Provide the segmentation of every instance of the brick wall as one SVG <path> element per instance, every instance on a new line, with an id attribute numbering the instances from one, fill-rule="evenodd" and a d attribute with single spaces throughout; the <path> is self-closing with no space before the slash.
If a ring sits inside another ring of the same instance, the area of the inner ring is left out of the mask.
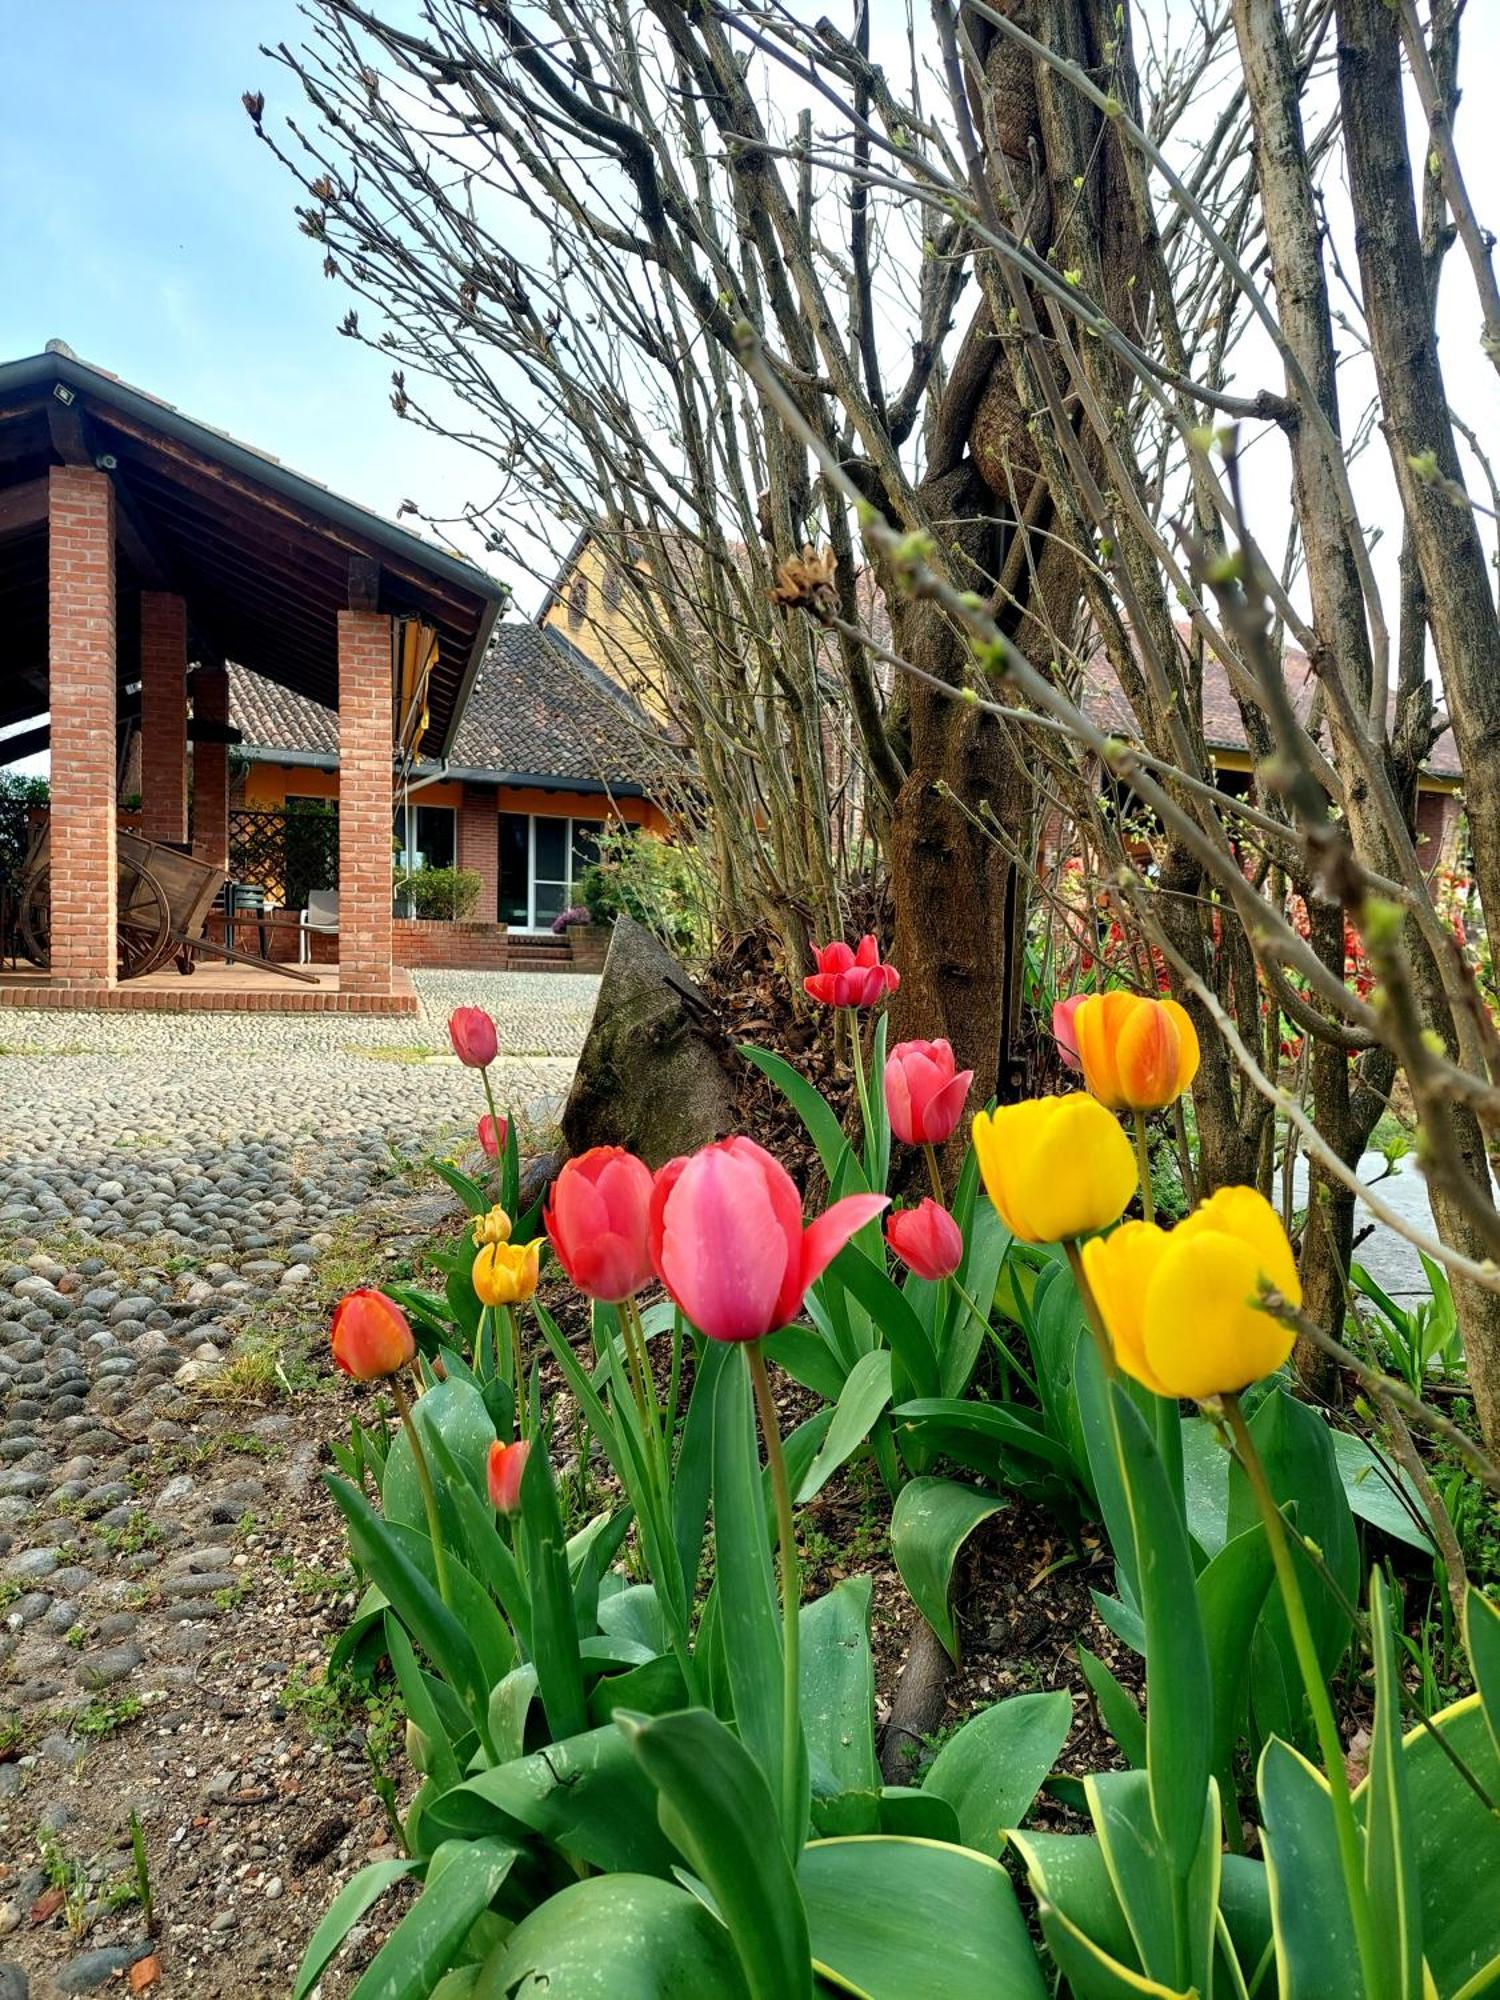
<path id="1" fill-rule="evenodd" d="M 49 472 L 49 703 L 51 722 L 51 977 L 57 984 L 112 986 L 115 980 L 116 832 L 116 653 L 113 489 L 107 475 L 90 467 L 61 466 Z"/>
<path id="2" fill-rule="evenodd" d="M 140 601 L 141 687 L 141 758 L 140 781 L 142 830 L 147 839 L 178 843 L 187 839 L 186 608 L 183 598 L 169 592 L 142 591 Z"/>
<path id="3" fill-rule="evenodd" d="M 394 944 L 396 963 L 409 968 L 492 970 L 505 970 L 509 962 L 506 927 L 497 923 L 447 921 L 399 918 L 394 921 Z"/>
<path id="4" fill-rule="evenodd" d="M 499 868 L 498 817 L 495 788 L 464 783 L 458 819 L 458 866 L 481 875 L 481 888 L 474 912 L 479 920 L 492 923 L 497 919 L 499 907 Z"/>
<path id="5" fill-rule="evenodd" d="M 193 746 L 192 840 L 194 856 L 218 868 L 228 868 L 228 752 L 226 742 L 198 741 Z M 223 667 L 199 667 L 192 679 L 194 720 L 216 727 L 228 724 L 228 678 Z"/>
<path id="6" fill-rule="evenodd" d="M 338 952 L 341 991 L 374 994 L 390 992 L 392 982 L 392 913 L 393 717 L 391 623 L 389 615 L 348 609 L 338 614 L 340 787 Z"/>

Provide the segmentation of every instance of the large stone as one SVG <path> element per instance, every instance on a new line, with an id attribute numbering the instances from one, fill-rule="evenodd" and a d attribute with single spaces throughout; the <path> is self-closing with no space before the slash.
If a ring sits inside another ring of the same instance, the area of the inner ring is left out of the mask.
<path id="1" fill-rule="evenodd" d="M 615 924 L 593 1017 L 561 1123 L 568 1149 L 573 1155 L 597 1145 L 621 1145 L 637 1153 L 654 1168 L 734 1129 L 734 1098 L 725 1062 L 734 1060 L 705 998 L 665 947 L 647 930 L 623 915 Z"/>

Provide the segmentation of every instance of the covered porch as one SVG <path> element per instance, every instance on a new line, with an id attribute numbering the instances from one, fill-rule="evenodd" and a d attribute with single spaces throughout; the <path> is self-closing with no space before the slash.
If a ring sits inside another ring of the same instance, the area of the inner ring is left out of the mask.
<path id="1" fill-rule="evenodd" d="M 393 956 L 392 819 L 399 775 L 416 759 L 445 759 L 501 603 L 501 588 L 471 565 L 88 365 L 54 342 L 45 354 L 0 367 L 0 729 L 0 762 L 50 750 L 50 806 L 33 823 L 26 876 L 12 884 L 0 950 L 0 1006 L 414 1012 L 417 997 Z M 207 913 L 228 872 L 232 752 L 227 666 L 234 661 L 337 712 L 340 783 L 336 965 L 277 971 L 241 949 L 227 958 Z"/>

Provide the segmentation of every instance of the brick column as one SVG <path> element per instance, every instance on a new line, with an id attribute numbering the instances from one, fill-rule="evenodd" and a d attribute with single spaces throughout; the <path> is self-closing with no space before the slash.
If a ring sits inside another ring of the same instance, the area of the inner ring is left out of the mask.
<path id="1" fill-rule="evenodd" d="M 392 622 L 387 614 L 346 609 L 338 614 L 339 672 L 339 983 L 341 992 L 388 996 L 393 990 L 392 870 L 393 768 Z"/>
<path id="2" fill-rule="evenodd" d="M 141 636 L 141 763 L 142 833 L 146 839 L 180 843 L 187 839 L 187 699 L 186 676 L 187 622 L 184 598 L 168 592 L 142 591 L 140 602 Z"/>
<path id="3" fill-rule="evenodd" d="M 113 488 L 107 475 L 90 467 L 59 466 L 49 472 L 49 699 L 51 735 L 50 879 L 51 883 L 51 978 L 58 985 L 116 983 L 116 646 Z"/>
<path id="4" fill-rule="evenodd" d="M 193 789 L 192 810 L 192 840 L 194 856 L 218 868 L 228 867 L 228 749 L 226 741 L 194 741 L 192 756 Z M 222 666 L 200 667 L 192 677 L 194 721 L 220 728 L 228 725 L 228 673 Z"/>
<path id="5" fill-rule="evenodd" d="M 499 886 L 498 814 L 496 789 L 465 782 L 463 788 L 458 824 L 458 864 L 461 869 L 474 871 L 482 877 L 482 884 L 474 913 L 476 921 L 493 923 L 498 920 Z"/>

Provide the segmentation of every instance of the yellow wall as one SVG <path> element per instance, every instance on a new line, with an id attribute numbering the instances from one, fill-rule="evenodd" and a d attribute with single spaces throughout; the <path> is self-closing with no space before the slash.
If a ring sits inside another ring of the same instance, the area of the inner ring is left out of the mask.
<path id="1" fill-rule="evenodd" d="M 574 561 L 561 574 L 555 597 L 541 623 L 566 638 L 658 720 L 665 719 L 666 709 L 659 686 L 662 669 L 642 625 L 632 586 L 623 583 L 612 606 L 605 585 L 611 559 L 596 539 L 590 538 Z"/>

